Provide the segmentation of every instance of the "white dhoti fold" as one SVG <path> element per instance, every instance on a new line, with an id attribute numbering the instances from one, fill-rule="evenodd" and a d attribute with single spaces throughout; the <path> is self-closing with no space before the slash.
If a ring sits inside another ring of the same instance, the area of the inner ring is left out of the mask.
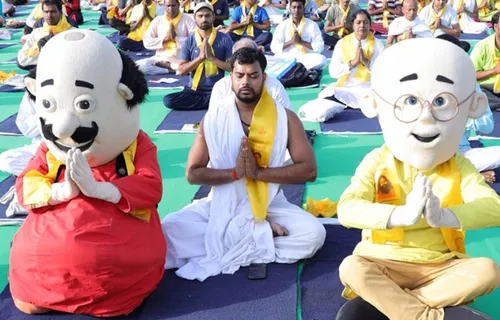
<path id="1" fill-rule="evenodd" d="M 208 197 L 195 202 L 177 212 L 167 215 L 161 223 L 168 245 L 165 268 L 179 268 L 176 273 L 179 277 L 202 281 L 209 277 L 222 273 L 231 274 L 235 272 L 242 266 L 247 266 L 252 263 L 292 263 L 302 259 L 311 257 L 323 245 L 326 233 L 324 228 L 317 218 L 288 202 L 277 184 L 268 183 L 269 203 L 267 221 L 255 224 L 244 178 L 234 182 L 214 187 Z M 234 169 L 242 138 L 244 134 L 233 98 L 223 100 L 227 106 L 211 109 L 207 113 L 204 120 L 204 133 L 210 156 L 210 167 L 216 169 Z M 269 167 L 283 167 L 288 141 L 287 117 L 285 109 L 278 106 L 278 124 Z M 289 236 L 273 237 L 270 222 L 276 222 L 288 230 Z"/>
<path id="2" fill-rule="evenodd" d="M 319 53 L 309 52 L 311 53 L 298 53 L 295 51 L 293 52 L 289 52 L 283 53 L 278 56 L 284 59 L 296 59 L 296 61 L 303 64 L 307 70 L 323 70 L 327 63 L 327 58 L 323 54 Z"/>
<path id="3" fill-rule="evenodd" d="M 169 74 L 169 70 L 165 68 L 159 67 L 155 65 L 158 62 L 163 62 L 170 61 L 170 65 L 173 70 L 178 70 L 179 63 L 177 57 L 171 57 L 170 59 L 166 59 L 156 55 L 152 57 L 147 58 L 136 61 L 136 64 L 141 71 L 146 75 L 158 75 Z"/>
<path id="4" fill-rule="evenodd" d="M 463 13 L 459 21 L 459 25 L 461 30 L 463 33 L 474 34 L 485 34 L 490 35 L 490 29 L 486 23 L 482 22 L 478 22 L 474 21 L 471 17 L 464 13 Z"/>
<path id="5" fill-rule="evenodd" d="M 325 99 L 329 97 L 336 96 L 334 97 L 345 104 L 345 105 L 355 109 L 360 109 L 363 103 L 367 100 L 364 98 L 371 95 L 371 90 L 370 83 L 361 83 L 357 85 L 349 87 L 336 87 L 332 85 L 325 88 L 318 94 L 319 99 L 320 97 Z"/>
<path id="6" fill-rule="evenodd" d="M 29 161 L 35 154 L 40 143 L 33 143 L 35 144 L 28 145 L 21 147 L 9 150 L 7 150 L 0 154 L 0 171 L 1 171 L 17 176 L 19 176 L 26 167 Z"/>

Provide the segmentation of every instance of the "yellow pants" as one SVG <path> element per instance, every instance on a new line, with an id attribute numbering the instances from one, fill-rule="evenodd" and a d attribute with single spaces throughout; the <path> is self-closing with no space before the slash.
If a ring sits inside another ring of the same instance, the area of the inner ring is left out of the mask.
<path id="1" fill-rule="evenodd" d="M 472 301 L 478 297 L 490 293 L 500 285 L 500 270 L 496 262 L 488 258 L 453 259 L 441 263 L 425 264 L 419 264 L 377 259 L 351 255 L 344 259 L 339 268 L 341 282 L 392 320 L 444 320 L 444 307 L 461 305 Z"/>

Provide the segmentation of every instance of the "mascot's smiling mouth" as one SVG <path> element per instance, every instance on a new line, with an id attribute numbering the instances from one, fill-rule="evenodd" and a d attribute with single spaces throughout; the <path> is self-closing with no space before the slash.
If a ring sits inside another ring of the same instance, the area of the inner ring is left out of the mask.
<path id="1" fill-rule="evenodd" d="M 74 145 L 70 145 L 59 142 L 60 138 L 54 135 L 52 128 L 52 124 L 46 124 L 45 119 L 39 118 L 41 125 L 42 133 L 45 139 L 52 142 L 62 151 L 66 152 L 73 148 L 78 148 L 82 152 L 90 148 L 94 141 L 98 133 L 99 128 L 96 122 L 92 121 L 92 127 L 78 127 L 71 136 L 71 139 L 77 143 Z"/>
<path id="2" fill-rule="evenodd" d="M 434 136 L 425 137 L 417 135 L 413 133 L 412 132 L 413 137 L 419 141 L 425 143 L 429 143 L 433 141 L 437 138 L 438 138 L 440 134 L 438 134 Z"/>

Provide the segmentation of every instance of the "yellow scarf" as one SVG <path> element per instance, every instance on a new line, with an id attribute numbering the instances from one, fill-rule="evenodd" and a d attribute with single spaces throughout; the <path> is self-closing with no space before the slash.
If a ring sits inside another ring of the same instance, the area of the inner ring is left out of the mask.
<path id="1" fill-rule="evenodd" d="M 173 27 L 177 35 L 178 31 L 177 27 L 183 15 L 180 11 L 177 16 L 173 19 L 170 19 L 165 13 L 165 18 L 168 22 L 170 24 L 170 28 L 172 28 Z M 164 47 L 169 56 L 175 55 L 177 51 L 177 43 L 175 40 L 171 40 L 167 42 L 166 43 Z"/>
<path id="2" fill-rule="evenodd" d="M 277 109 L 273 100 L 264 85 L 261 97 L 254 110 L 248 137 L 249 143 L 251 150 L 256 157 L 257 167 L 268 168 L 277 127 L 278 119 Z M 259 180 L 255 181 L 247 176 L 246 181 L 246 185 L 252 210 L 256 222 L 261 222 L 266 219 L 268 206 L 268 183 Z"/>
<path id="3" fill-rule="evenodd" d="M 136 27 L 133 31 L 130 32 L 127 37 L 130 39 L 138 42 L 143 40 L 143 36 L 144 34 L 147 30 L 151 22 L 151 20 L 145 15 L 140 23 L 140 26 Z M 157 6 L 155 2 L 152 2 L 147 8 L 148 11 L 150 16 L 154 19 L 156 15 L 156 8 Z M 143 6 L 142 2 L 139 6 Z"/>
<path id="4" fill-rule="evenodd" d="M 192 89 L 197 90 L 201 77 L 204 71 L 206 77 L 210 77 L 214 76 L 218 74 L 219 70 L 216 64 L 206 58 L 202 63 L 199 64 L 195 71 L 192 82 Z M 217 32 L 213 26 L 211 32 L 208 42 L 213 55 L 214 54 L 213 45 L 216 38 Z M 200 30 L 197 28 L 195 31 L 195 39 L 197 47 L 200 48 L 203 42 L 203 38 L 201 37 Z"/>
<path id="5" fill-rule="evenodd" d="M 56 182 L 56 178 L 60 172 L 61 168 L 64 164 L 56 159 L 50 151 L 47 151 L 46 156 L 48 171 L 45 175 L 37 170 L 31 170 L 27 172 L 23 178 L 23 204 L 31 209 L 35 209 L 40 207 L 47 206 L 51 196 L 52 188 L 52 184 Z M 137 146 L 137 140 L 135 140 L 122 154 L 124 158 L 128 176 L 135 173 L 135 167 L 134 163 Z M 151 209 L 137 209 L 130 212 L 131 215 L 137 218 L 145 221 L 149 221 L 151 214 Z"/>
<path id="6" fill-rule="evenodd" d="M 493 52 L 494 54 L 494 60 L 495 66 L 497 65 L 500 60 L 500 50 L 496 48 L 495 39 L 495 35 L 491 36 L 490 52 Z M 498 75 L 495 75 L 495 82 L 493 88 L 494 93 L 496 94 L 500 93 L 500 74 L 496 74 Z"/>
<path id="7" fill-rule="evenodd" d="M 339 8 L 342 14 L 342 18 L 340 18 L 347 22 L 347 17 L 349 13 L 350 9 L 350 5 L 348 5 L 347 9 L 344 11 L 339 4 Z M 347 35 L 348 35 L 348 31 L 344 26 L 337 31 L 338 36 L 341 38 L 342 38 Z"/>
<path id="8" fill-rule="evenodd" d="M 389 26 L 389 20 L 388 18 L 390 14 L 390 11 L 387 9 L 386 8 L 383 12 L 382 17 L 383 18 L 382 22 L 382 26 L 387 29 Z"/>
<path id="9" fill-rule="evenodd" d="M 214 1 L 207 0 L 208 3 L 212 5 L 213 8 L 215 5 L 218 1 L 219 0 L 212 0 Z"/>
<path id="10" fill-rule="evenodd" d="M 418 6 L 417 13 L 421 13 L 420 12 L 428 3 L 428 1 L 426 0 L 418 0 Z"/>
<path id="11" fill-rule="evenodd" d="M 251 23 L 246 26 L 232 31 L 236 34 L 242 36 L 246 29 L 247 36 L 253 37 L 254 35 L 254 28 L 252 24 Z M 258 5 L 256 4 L 253 5 L 248 14 L 247 14 L 246 10 L 246 5 L 245 1 L 242 1 L 241 3 L 242 15 L 243 19 L 247 19 L 245 18 L 250 14 L 252 14 L 252 20 L 255 15 Z"/>
<path id="12" fill-rule="evenodd" d="M 46 36 L 50 34 L 56 35 L 61 32 L 65 31 L 72 28 L 72 27 L 67 21 L 66 16 L 62 15 L 61 14 L 61 18 L 57 25 L 49 25 L 45 20 L 42 27 L 42 31 L 41 36 L 42 37 Z M 26 55 L 30 57 L 33 57 L 38 55 L 40 51 L 40 49 L 38 46 L 38 42 L 36 42 L 31 48 L 27 50 Z"/>
<path id="13" fill-rule="evenodd" d="M 343 38 L 342 47 L 342 59 L 344 63 L 348 62 L 354 58 L 353 56 L 355 53 L 356 43 L 359 41 L 352 32 L 351 34 Z M 368 82 L 370 79 L 370 73 L 369 69 L 360 62 L 357 66 L 357 70 L 354 76 L 354 78 L 359 80 L 363 82 Z M 363 49 L 363 53 L 366 59 L 371 60 L 373 53 L 375 45 L 375 38 L 370 32 L 367 37 L 367 41 L 365 49 Z M 350 72 L 340 78 L 334 85 L 338 87 L 344 85 L 348 81 L 350 77 Z"/>
<path id="14" fill-rule="evenodd" d="M 291 38 L 292 40 L 297 29 L 298 34 L 302 38 L 303 33 L 305 25 L 305 19 L 306 18 L 302 17 L 296 30 L 295 27 L 295 25 L 292 18 L 289 18 L 289 31 Z M 307 52 L 306 48 L 302 45 L 297 43 L 293 45 L 300 50 L 301 50 L 302 53 L 307 53 Z"/>
<path id="15" fill-rule="evenodd" d="M 119 16 L 118 11 L 118 0 L 111 0 L 111 4 L 108 8 L 108 10 L 106 16 L 107 19 L 117 18 Z"/>
<path id="16" fill-rule="evenodd" d="M 445 13 L 447 6 L 446 8 L 446 4 L 440 11 L 437 15 L 432 7 L 431 10 L 431 16 L 432 20 L 430 24 L 429 25 L 430 30 L 434 33 L 436 29 L 432 27 L 431 26 L 438 20 L 436 19 L 440 19 L 443 14 Z"/>
<path id="17" fill-rule="evenodd" d="M 36 21 L 40 20 L 43 16 L 42 4 L 40 3 L 38 4 L 37 4 L 33 11 L 34 11 L 34 17 L 35 21 Z"/>
<path id="18" fill-rule="evenodd" d="M 440 199 L 442 208 L 446 208 L 458 205 L 463 204 L 463 200 L 460 187 L 461 183 L 461 176 L 454 157 L 453 158 L 438 166 L 436 172 L 427 177 L 432 181 L 433 193 Z M 388 193 L 377 192 L 376 203 L 382 202 L 385 204 L 404 205 L 404 201 L 401 197 L 396 174 L 398 160 L 397 160 L 385 145 L 382 149 L 380 164 L 375 173 L 376 181 L 383 175 L 392 185 L 391 191 Z M 450 251 L 465 253 L 465 232 L 449 228 L 439 228 L 447 246 Z M 378 244 L 383 244 L 388 241 L 393 242 L 398 242 L 403 240 L 405 231 L 404 227 L 398 227 L 387 230 L 372 230 L 372 242 Z"/>

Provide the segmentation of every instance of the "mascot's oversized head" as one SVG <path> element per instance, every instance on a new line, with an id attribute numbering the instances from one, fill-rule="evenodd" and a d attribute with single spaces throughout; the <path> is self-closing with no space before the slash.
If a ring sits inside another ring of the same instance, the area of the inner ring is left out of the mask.
<path id="1" fill-rule="evenodd" d="M 91 167 L 106 164 L 118 156 L 137 138 L 139 131 L 139 111 L 137 105 L 143 101 L 148 92 L 146 80 L 133 61 L 117 50 L 107 38 L 93 31 L 74 29 L 56 35 L 48 42 L 40 53 L 36 70 L 25 78 L 26 89 L 36 101 L 36 112 L 39 119 L 42 135 L 48 148 L 58 161 L 65 162 L 67 151 L 74 147 L 79 148 L 87 158 Z"/>
<path id="2" fill-rule="evenodd" d="M 468 55 L 461 48 L 450 42 L 432 38 L 421 38 L 400 42 L 390 47 L 381 54 L 372 68 L 371 77 L 372 95 L 367 103 L 363 103 L 362 110 L 367 117 L 374 117 L 378 116 L 386 145 L 397 159 L 421 170 L 431 169 L 453 157 L 457 151 L 468 118 L 478 118 L 485 112 L 488 102 L 484 93 L 476 91 L 476 80 L 474 66 Z"/>

